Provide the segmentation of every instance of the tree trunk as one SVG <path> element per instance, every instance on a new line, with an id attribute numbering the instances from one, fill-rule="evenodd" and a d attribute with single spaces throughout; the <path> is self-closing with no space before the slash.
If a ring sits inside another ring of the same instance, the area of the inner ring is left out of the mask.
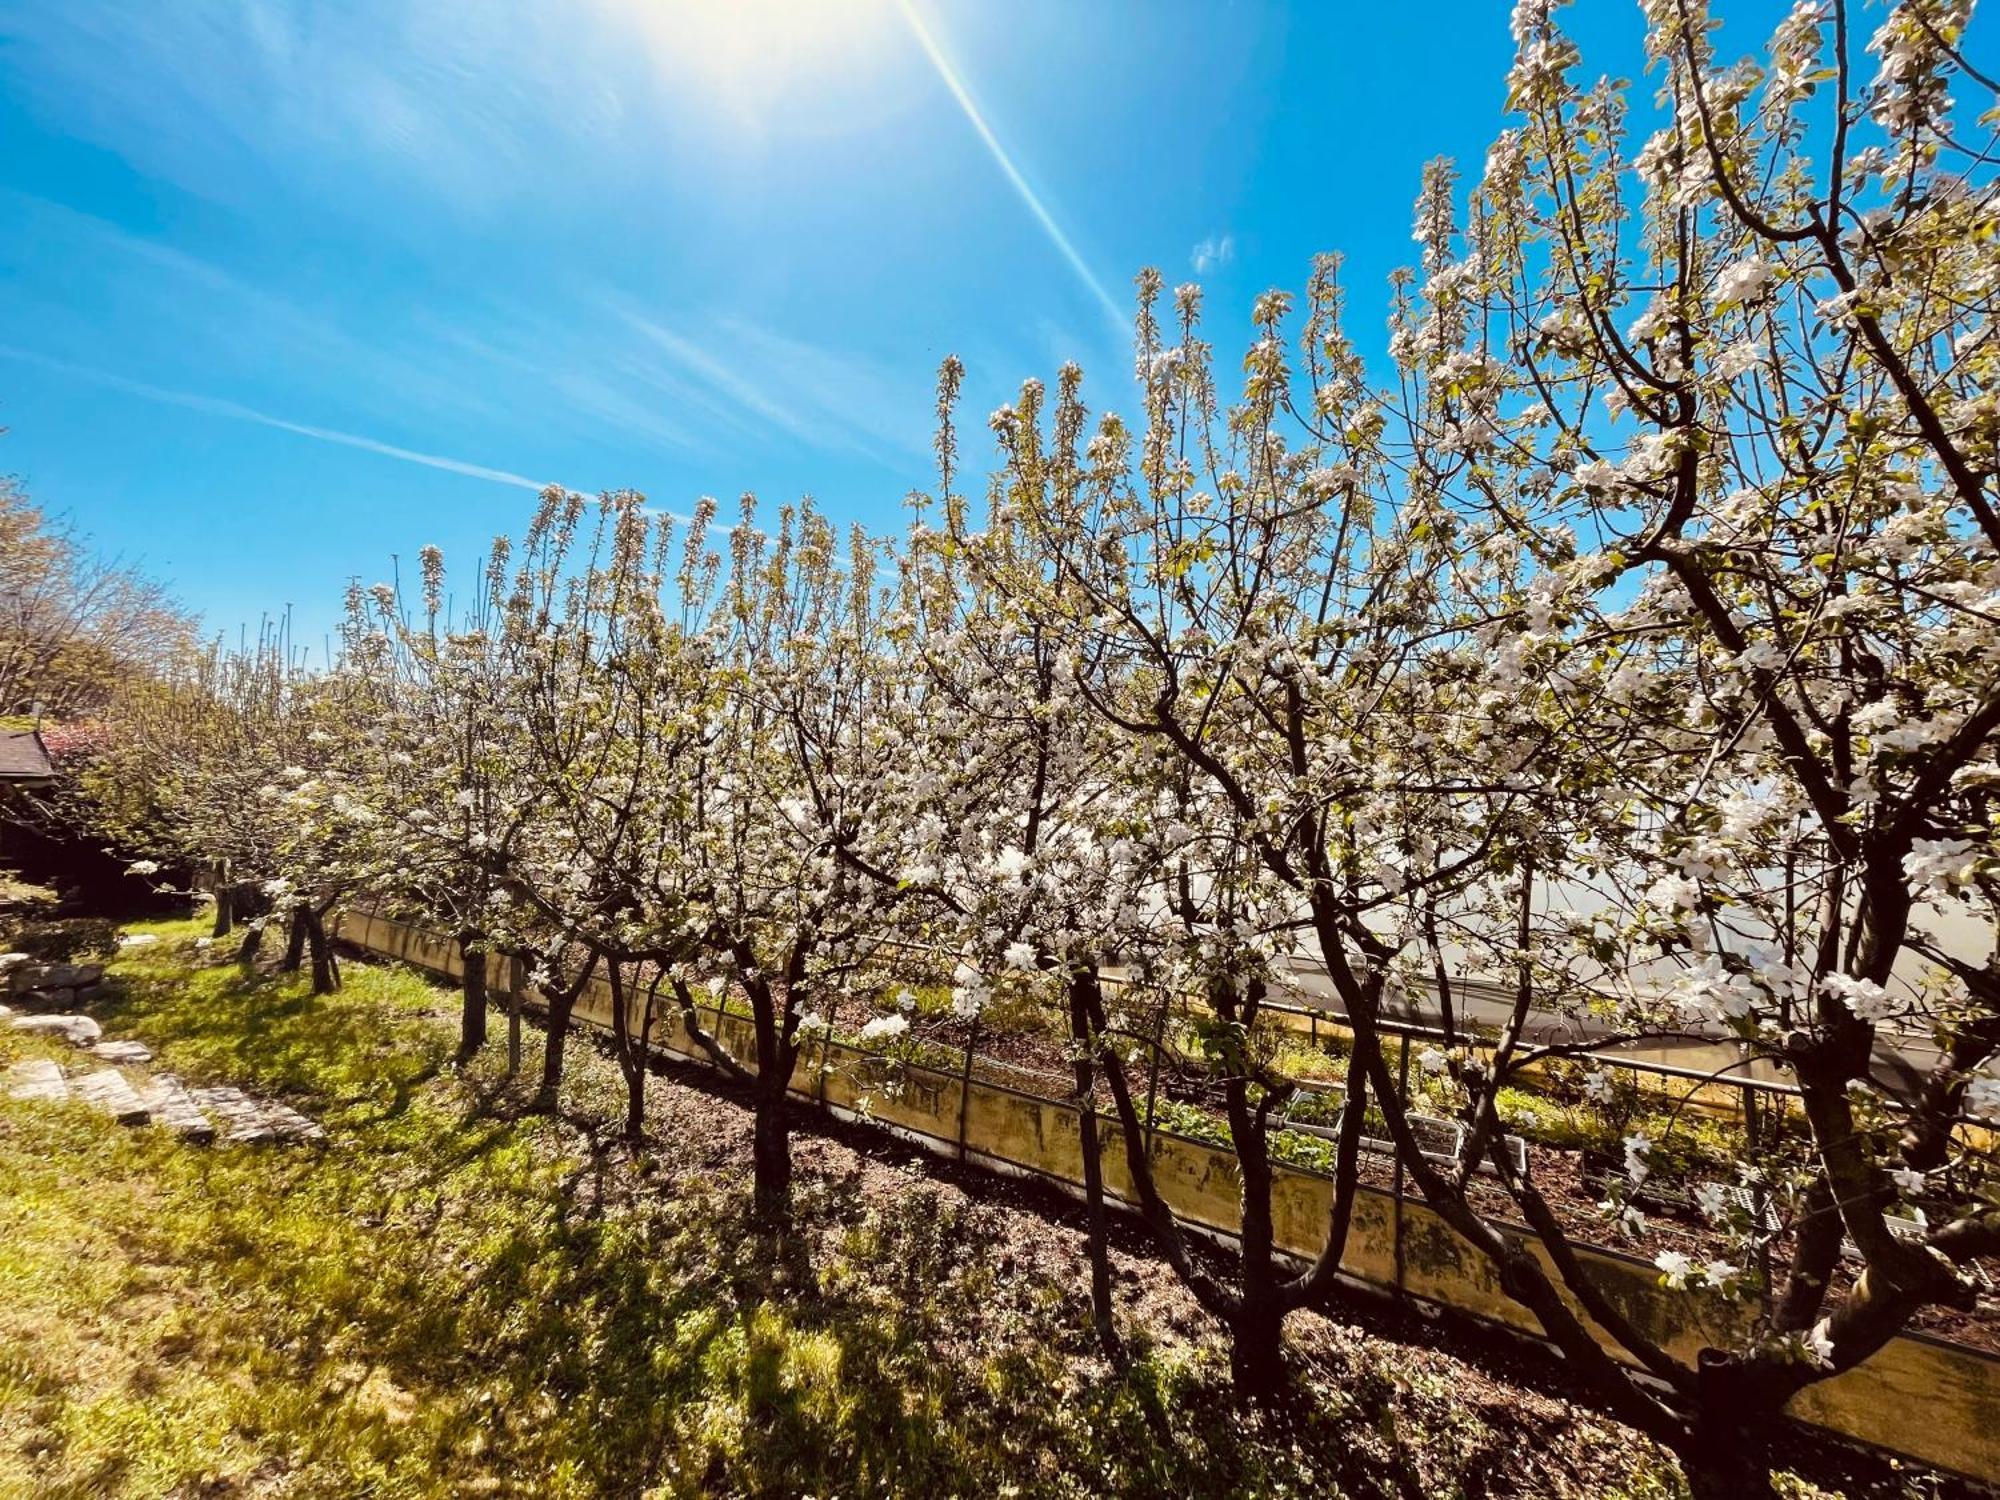
<path id="1" fill-rule="evenodd" d="M 507 1011 L 508 1077 L 514 1079 L 520 1076 L 522 1062 L 522 1016 L 527 980 L 527 966 L 518 954 L 509 953 L 505 959 L 505 970 Z"/>
<path id="2" fill-rule="evenodd" d="M 1757 1457 L 1740 1434 L 1709 1431 L 1698 1436 L 1677 1454 L 1693 1500 L 1768 1500 L 1772 1493 L 1769 1465 Z"/>
<path id="3" fill-rule="evenodd" d="M 1275 1240 L 1272 1206 L 1273 1175 L 1270 1166 L 1265 1108 L 1252 1103 L 1246 1078 L 1230 1078 L 1225 1084 L 1226 1111 L 1241 1182 L 1239 1232 L 1241 1289 L 1239 1306 L 1231 1319 L 1233 1380 L 1239 1400 L 1271 1399 L 1279 1393 L 1283 1377 L 1281 1339 L 1285 1311 L 1274 1254 Z M 1234 1020 L 1234 1011 L 1218 1005 L 1217 1014 Z"/>
<path id="4" fill-rule="evenodd" d="M 1108 1250 L 1108 1228 L 1097 1117 L 1094 1105 L 1087 1094 L 1079 1117 L 1087 1207 L 1087 1252 L 1091 1270 L 1093 1322 L 1101 1345 L 1108 1356 L 1115 1360 L 1123 1353 L 1116 1329 L 1111 1267 Z"/>
<path id="5" fill-rule="evenodd" d="M 642 1060 L 637 1066 L 626 1068 L 627 1104 L 624 1132 L 627 1143 L 637 1144 L 644 1139 L 644 1117 L 646 1069 Z"/>
<path id="6" fill-rule="evenodd" d="M 471 1057 L 486 1043 L 488 1006 L 487 961 L 485 952 L 472 937 L 461 935 L 459 942 L 462 965 L 462 998 L 460 1038 L 458 1056 L 462 1061 Z"/>
<path id="7" fill-rule="evenodd" d="M 564 1050 L 574 1008 L 581 987 L 564 987 L 548 994 L 547 1029 L 540 1082 L 533 1106 L 537 1112 L 552 1113 L 558 1108 L 560 1084 L 563 1070 Z"/>
<path id="8" fill-rule="evenodd" d="M 1240 1401 L 1271 1401 L 1282 1392 L 1284 1377 L 1281 1336 L 1282 1309 L 1269 1284 L 1259 1286 L 1247 1276 L 1242 1301 L 1231 1323 L 1231 1368 L 1234 1391 Z"/>
<path id="9" fill-rule="evenodd" d="M 286 950 L 279 968 L 284 972 L 296 972 L 301 968 L 308 937 L 307 913 L 303 907 L 294 912 L 289 928 Z"/>
<path id="10" fill-rule="evenodd" d="M 789 1124 L 784 1080 L 761 1079 L 756 1094 L 753 1152 L 755 1216 L 768 1227 L 781 1227 L 789 1216 L 792 1165 L 789 1149 Z"/>
<path id="11" fill-rule="evenodd" d="M 634 1145 L 643 1138 L 646 1065 L 644 1037 L 635 1039 L 632 1030 L 630 1008 L 632 992 L 622 981 L 624 969 L 618 960 L 607 962 L 607 976 L 611 989 L 613 1033 L 616 1055 L 626 1087 L 625 1138 Z M 650 1001 L 647 1007 L 647 1021 L 650 1017 Z M 648 1028 L 642 1021 L 642 1032 Z"/>
<path id="12" fill-rule="evenodd" d="M 306 919 L 306 934 L 311 957 L 311 992 L 315 995 L 324 995 L 336 992 L 340 986 L 338 961 L 325 928 L 322 913 L 308 908 L 305 913 Z"/>
<path id="13" fill-rule="evenodd" d="M 1080 1140 L 1087 1211 L 1086 1249 L 1091 1271 L 1093 1321 L 1100 1343 L 1108 1356 L 1115 1360 L 1122 1354 L 1115 1323 L 1111 1270 L 1108 1251 L 1108 1229 L 1095 1094 L 1095 1074 L 1088 1014 L 1088 987 L 1097 983 L 1094 973 L 1077 972 L 1071 980 L 1071 1023 L 1074 1076 L 1078 1097 Z"/>

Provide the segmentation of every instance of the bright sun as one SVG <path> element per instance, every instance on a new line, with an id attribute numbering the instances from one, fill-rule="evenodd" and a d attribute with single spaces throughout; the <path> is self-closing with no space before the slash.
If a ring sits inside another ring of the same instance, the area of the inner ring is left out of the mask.
<path id="1" fill-rule="evenodd" d="M 898 0 L 612 0 L 613 8 L 641 28 L 666 78 L 674 85 L 699 89 L 725 108 L 762 123 L 799 93 L 841 92 L 875 69 L 906 29 Z"/>

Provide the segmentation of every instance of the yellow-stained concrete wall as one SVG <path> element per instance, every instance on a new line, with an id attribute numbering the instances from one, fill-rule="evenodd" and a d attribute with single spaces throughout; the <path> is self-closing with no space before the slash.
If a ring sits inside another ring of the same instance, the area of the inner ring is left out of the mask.
<path id="1" fill-rule="evenodd" d="M 804 1048 L 792 1082 L 793 1092 L 1073 1188 L 1083 1181 L 1078 1112 L 1064 1103 L 929 1069 L 896 1064 L 837 1042 Z M 2000 1483 L 2000 1359 L 1977 1350 L 1915 1335 L 1898 1337 L 1863 1365 L 1801 1393 L 1792 1408 L 1803 1420 L 1920 1461 Z M 1362 1187 L 1342 1260 L 1348 1274 L 1384 1286 L 1397 1285 L 1397 1238 L 1401 1233 L 1404 1291 L 1461 1312 L 1534 1334 L 1539 1329 L 1530 1312 L 1500 1291 L 1492 1265 L 1423 1204 Z M 1651 1265 L 1614 1251 L 1584 1246 L 1577 1251 L 1592 1276 L 1624 1314 L 1673 1353 L 1690 1361 L 1702 1345 L 1724 1341 L 1745 1312 L 1711 1296 L 1665 1290 Z M 1239 1189 L 1233 1156 L 1224 1149 L 1157 1131 L 1149 1152 L 1160 1194 L 1182 1219 L 1226 1234 L 1239 1224 Z M 369 911 L 338 912 L 335 933 L 359 948 L 455 978 L 462 970 L 455 943 Z M 1309 1258 L 1325 1243 L 1332 1184 L 1317 1174 L 1277 1166 L 1273 1210 L 1279 1245 Z M 655 1016 L 650 1041 L 661 1050 L 701 1064 L 709 1061 L 673 1016 Z M 1115 1125 L 1109 1126 L 1103 1153 L 1107 1190 L 1129 1202 L 1134 1199 Z M 719 1040 L 735 1055 L 748 1058 L 754 1049 L 748 1021 L 737 1015 L 710 1016 Z M 609 987 L 596 982 L 578 998 L 577 1019 L 607 1028 L 611 1019 Z M 496 994 L 509 982 L 505 974 L 492 976 Z M 1525 1229 L 1519 1237 L 1548 1262 Z"/>

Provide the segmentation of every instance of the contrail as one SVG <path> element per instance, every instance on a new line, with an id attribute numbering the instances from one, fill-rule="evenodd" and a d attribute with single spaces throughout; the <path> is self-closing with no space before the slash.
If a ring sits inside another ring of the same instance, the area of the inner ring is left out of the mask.
<path id="1" fill-rule="evenodd" d="M 405 448 L 358 434 L 288 420 L 225 399 L 165 388 L 109 372 L 68 362 L 25 349 L 0 344 L 0 356 L 109 387 L 148 400 L 251 423 L 440 470 L 538 492 L 547 485 L 517 473 Z"/>
<path id="2" fill-rule="evenodd" d="M 0 357 L 61 373 L 156 402 L 251 423 L 440 470 L 537 492 L 549 487 L 548 483 L 504 470 L 400 447 L 358 434 L 287 420 L 226 399 L 162 387 L 103 370 L 73 363 L 21 348 L 0 344 Z M 647 513 L 686 524 L 693 518 L 684 513 L 647 506 Z M 736 524 L 713 520 L 708 529 L 726 536 L 736 530 Z"/>
<path id="3" fill-rule="evenodd" d="M 1110 295 L 1035 192 L 987 122 L 947 54 L 919 14 L 911 0 L 898 0 L 898 5 L 914 35 L 999 167 L 1058 249 L 1122 334 L 1130 329 L 1130 314 Z"/>

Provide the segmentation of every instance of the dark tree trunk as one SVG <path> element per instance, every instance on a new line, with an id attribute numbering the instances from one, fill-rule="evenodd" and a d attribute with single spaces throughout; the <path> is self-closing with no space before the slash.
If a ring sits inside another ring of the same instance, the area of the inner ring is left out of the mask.
<path id="1" fill-rule="evenodd" d="M 302 966 L 308 938 L 308 914 L 303 907 L 294 912 L 289 927 L 287 945 L 280 967 L 283 972 L 297 972 Z"/>
<path id="2" fill-rule="evenodd" d="M 753 1204 L 756 1217 L 768 1227 L 782 1226 L 789 1216 L 792 1164 L 789 1149 L 789 1123 L 785 1079 L 760 1078 L 756 1095 L 753 1152 Z"/>
<path id="3" fill-rule="evenodd" d="M 1095 1093 L 1095 1068 L 1090 1042 L 1088 994 L 1097 982 L 1096 975 L 1085 971 L 1072 975 L 1070 1016 L 1074 1056 L 1073 1069 L 1078 1099 L 1080 1140 L 1087 1211 L 1087 1254 L 1091 1270 L 1093 1322 L 1100 1342 L 1108 1357 L 1119 1358 L 1121 1349 L 1115 1326 L 1115 1311 L 1108 1247 L 1108 1228 Z"/>
<path id="4" fill-rule="evenodd" d="M 1230 1320 L 1232 1375 L 1238 1399 L 1270 1399 L 1279 1393 L 1283 1376 L 1281 1337 L 1285 1308 L 1276 1261 L 1272 1202 L 1273 1180 L 1268 1147 L 1268 1099 L 1253 1103 L 1247 1077 L 1232 1077 L 1225 1082 L 1225 1109 L 1240 1177 L 1240 1301 Z M 1233 1022 L 1239 1017 L 1233 1001 L 1217 999 L 1216 1014 Z M 1247 1008 L 1241 1013 L 1246 1027 L 1254 1017 L 1254 1010 Z"/>
<path id="5" fill-rule="evenodd" d="M 634 996 L 623 982 L 623 966 L 616 960 L 607 963 L 607 975 L 611 989 L 614 1049 L 626 1087 L 625 1135 L 628 1142 L 636 1143 L 643 1139 L 646 1071 L 646 1034 L 650 1028 L 651 996 L 647 998 L 638 1036 L 634 1035 L 630 1010 Z"/>
<path id="6" fill-rule="evenodd" d="M 791 1174 L 787 1102 L 782 1091 L 760 1086 L 755 1108 L 755 1125 L 753 1147 L 754 1188 L 754 1207 L 757 1217 L 768 1225 L 779 1225 L 788 1217 Z"/>
<path id="7" fill-rule="evenodd" d="M 1720 1432 L 1705 1430 L 1678 1452 L 1691 1500 L 1768 1500 L 1772 1493 L 1769 1464 L 1759 1458 L 1740 1432 Z"/>
<path id="8" fill-rule="evenodd" d="M 540 1081 L 533 1107 L 539 1112 L 552 1113 L 557 1109 L 564 1061 L 564 1052 L 572 1015 L 581 986 L 565 986 L 559 990 L 549 993 L 546 1023 L 546 1036 Z"/>
<path id="9" fill-rule="evenodd" d="M 1281 1333 L 1283 1310 L 1268 1277 L 1262 1278 L 1262 1285 L 1247 1275 L 1242 1300 L 1231 1323 L 1231 1368 L 1233 1387 L 1240 1401 L 1269 1401 L 1281 1394 L 1284 1378 Z"/>
<path id="10" fill-rule="evenodd" d="M 308 911 L 306 931 L 311 960 L 312 991 L 315 996 L 335 993 L 340 987 L 339 963 L 325 928 L 323 915 L 317 911 Z"/>
<path id="11" fill-rule="evenodd" d="M 1107 1355 L 1116 1360 L 1122 1352 L 1115 1324 L 1115 1308 L 1108 1245 L 1108 1227 L 1097 1117 L 1094 1103 L 1086 1093 L 1080 1115 L 1081 1143 L 1087 1207 L 1087 1252 L 1091 1270 L 1093 1321 L 1100 1343 Z"/>
<path id="12" fill-rule="evenodd" d="M 461 1032 L 458 1053 L 461 1060 L 470 1059 L 487 1041 L 488 990 L 486 952 L 471 935 L 460 935 L 459 944 L 462 963 L 462 982 Z"/>
<path id="13" fill-rule="evenodd" d="M 792 1168 L 789 1147 L 788 1091 L 796 1056 L 795 1045 L 788 1034 L 791 1018 L 802 997 L 798 988 L 803 953 L 795 950 L 782 987 L 776 987 L 760 975 L 742 977 L 750 1001 L 755 1039 L 753 1170 L 753 1215 L 767 1232 L 781 1232 L 789 1221 Z M 718 1023 L 723 1000 L 718 995 Z M 722 1053 L 718 1045 L 710 1054 Z"/>
<path id="14" fill-rule="evenodd" d="M 627 1102 L 624 1133 L 627 1142 L 635 1144 L 641 1142 L 644 1137 L 645 1080 L 646 1071 L 642 1061 L 638 1066 L 626 1068 Z"/>

